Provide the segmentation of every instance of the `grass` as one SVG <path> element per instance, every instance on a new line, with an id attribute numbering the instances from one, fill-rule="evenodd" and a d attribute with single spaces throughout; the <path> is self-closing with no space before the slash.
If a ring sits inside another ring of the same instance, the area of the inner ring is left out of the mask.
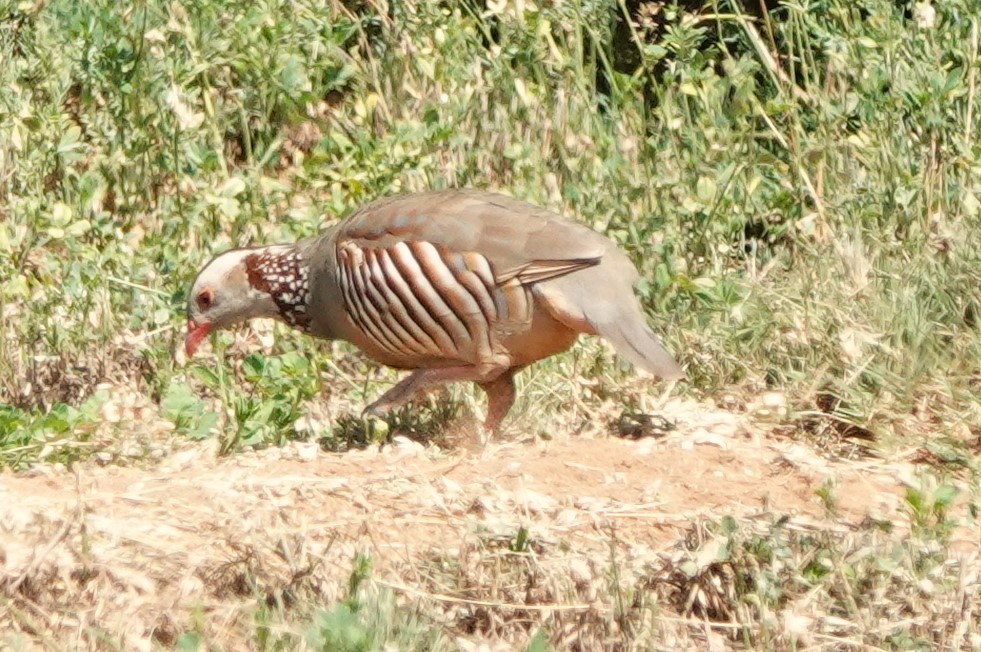
<path id="1" fill-rule="evenodd" d="M 792 650 L 813 647 L 908 650 L 967 649 L 977 645 L 978 616 L 972 604 L 977 588 L 970 576 L 948 560 L 938 542 L 947 538 L 939 518 L 930 529 L 917 528 L 912 535 L 897 539 L 887 523 L 871 521 L 861 528 L 818 528 L 788 516 L 773 515 L 750 522 L 727 517 L 720 520 L 696 520 L 671 549 L 657 553 L 635 543 L 625 558 L 596 559 L 562 550 L 555 542 L 530 541 L 524 550 L 513 546 L 521 532 L 505 544 L 493 537 L 469 541 L 459 555 L 424 558 L 412 570 L 422 578 L 414 587 L 373 578 L 368 557 L 354 559 L 347 595 L 335 603 L 323 605 L 323 573 L 313 568 L 281 585 L 258 561 L 253 569 L 247 562 L 212 577 L 208 587 L 214 594 L 233 593 L 240 599 L 235 609 L 209 620 L 202 609 L 185 628 L 161 618 L 151 633 L 154 643 L 170 650 L 220 649 L 226 640 L 246 641 L 250 649 L 265 651 L 302 649 L 359 652 L 375 650 L 468 650 L 467 641 L 491 640 L 517 650 L 580 649 L 705 649 L 706 644 L 726 649 Z M 41 620 L 18 599 L 7 616 L 19 632 L 44 629 Z M 125 640 L 91 627 L 80 640 L 124 649 Z M 621 548 L 615 531 L 606 532 L 612 551 Z M 7 644 L 26 641 L 9 635 Z M 907 510 L 915 511 L 914 499 L 908 499 Z"/>
<path id="2" fill-rule="evenodd" d="M 203 261 L 228 246 L 302 238 L 372 197 L 402 191 L 463 185 L 499 189 L 567 214 L 617 239 L 642 270 L 639 292 L 659 331 L 690 372 L 680 392 L 747 405 L 765 391 L 786 396 L 786 429 L 823 445 L 859 437 L 881 452 L 920 445 L 931 462 L 977 478 L 981 413 L 981 170 L 978 140 L 979 17 L 975 0 L 904 6 L 883 0 L 757 3 L 643 3 L 625 20 L 635 3 L 595 0 L 554 3 L 348 3 L 308 0 L 179 4 L 145 0 L 123 9 L 111 1 L 5 4 L 0 51 L 0 467 L 24 468 L 41 461 L 69 463 L 94 454 L 140 462 L 179 440 L 217 437 L 224 454 L 314 436 L 336 451 L 402 430 L 426 437 L 475 399 L 469 388 L 453 388 L 419 415 L 394 415 L 377 431 L 351 417 L 395 375 L 364 362 L 347 346 L 312 342 L 279 326 L 217 336 L 215 344 L 224 361 L 177 362 L 187 285 Z M 622 391 L 625 369 L 601 346 L 591 343 L 523 374 L 515 427 L 545 434 L 560 414 L 586 419 L 597 397 Z M 316 432 L 298 426 L 323 403 L 330 406 Z M 747 645 L 777 646 L 762 633 L 740 630 Z M 905 642 L 882 635 L 875 645 L 916 648 L 919 634 Z M 854 551 L 826 542 L 837 569 Z M 150 424 L 133 436 L 130 421 Z"/>
<path id="3" fill-rule="evenodd" d="M 350 7 L 284 1 L 261 4 L 170 6 L 149 1 L 120 14 L 111 3 L 17 5 L 3 34 L 2 222 L 4 335 L 0 352 L 0 389 L 12 421 L 37 421 L 57 405 L 79 405 L 106 379 L 135 384 L 157 401 L 177 382 L 221 393 L 224 402 L 266 401 L 290 390 L 291 378 L 220 386 L 200 361 L 183 370 L 173 362 L 186 286 L 202 261 L 229 245 L 304 237 L 367 199 L 397 191 L 465 185 L 502 189 L 585 221 L 619 241 L 642 269 L 641 293 L 660 330 L 690 370 L 689 392 L 780 391 L 790 396 L 793 418 L 836 434 L 865 430 L 888 447 L 945 432 L 960 446 L 976 434 L 979 337 L 978 178 L 975 156 L 977 25 L 964 3 L 940 8 L 932 26 L 920 26 L 890 3 L 782 5 L 759 20 L 734 5 L 708 5 L 699 12 L 649 3 L 625 41 L 616 39 L 617 3 L 576 2 L 524 12 L 434 6 Z M 288 417 L 258 434 L 244 424 L 270 408 L 243 406 L 217 416 L 220 430 L 236 430 L 238 444 L 273 443 L 292 436 Z M 272 352 L 298 350 L 303 359 L 323 360 L 322 347 L 277 329 Z"/>

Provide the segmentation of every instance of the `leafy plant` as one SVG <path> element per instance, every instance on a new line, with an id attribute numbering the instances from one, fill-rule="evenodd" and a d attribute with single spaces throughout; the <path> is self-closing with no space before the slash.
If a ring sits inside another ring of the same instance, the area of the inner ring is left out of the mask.
<path id="1" fill-rule="evenodd" d="M 202 439 L 213 435 L 218 422 L 218 414 L 211 410 L 207 409 L 205 403 L 197 396 L 189 385 L 175 382 L 169 385 L 167 392 L 161 400 L 161 415 L 174 423 L 176 429 L 192 439 Z"/>
<path id="2" fill-rule="evenodd" d="M 27 412 L 8 405 L 0 404 L 0 468 L 7 467 L 16 468 L 33 459 L 46 459 L 50 461 L 71 462 L 85 455 L 84 443 L 102 420 L 98 410 L 108 397 L 107 391 L 99 391 L 92 395 L 76 408 L 65 404 L 56 404 L 45 412 Z"/>
<path id="3" fill-rule="evenodd" d="M 948 541 L 954 526 L 954 521 L 949 518 L 948 514 L 959 492 L 955 485 L 945 482 L 940 482 L 933 474 L 927 473 L 920 476 L 920 487 L 908 486 L 906 491 L 905 502 L 910 514 L 914 532 L 921 535 L 930 535 L 940 541 Z"/>

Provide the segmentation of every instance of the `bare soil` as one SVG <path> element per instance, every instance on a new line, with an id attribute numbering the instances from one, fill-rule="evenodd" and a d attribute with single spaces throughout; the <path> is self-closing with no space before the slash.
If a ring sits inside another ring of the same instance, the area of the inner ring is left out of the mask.
<path id="1" fill-rule="evenodd" d="M 0 617 L 0 648 L 5 640 L 69 649 L 89 649 L 93 627 L 132 650 L 171 645 L 203 612 L 209 638 L 227 649 L 244 649 L 258 594 L 280 602 L 305 596 L 326 606 L 345 595 L 355 556 L 366 553 L 372 561 L 371 582 L 404 596 L 482 604 L 495 596 L 449 587 L 438 576 L 439 562 L 491 549 L 497 540 L 507 549 L 523 527 L 540 559 L 574 580 L 617 554 L 624 564 L 665 553 L 690 534 L 693 522 L 725 516 L 752 519 L 774 514 L 787 515 L 800 526 L 846 531 L 870 517 L 902 523 L 903 483 L 913 478 L 914 466 L 901 460 L 830 461 L 807 446 L 773 436 L 744 417 L 704 405 L 675 401 L 665 411 L 680 427 L 664 437 L 629 440 L 608 436 L 527 442 L 495 442 L 448 452 L 399 438 L 388 446 L 340 454 L 326 454 L 315 445 L 304 443 L 217 459 L 212 445 L 190 445 L 154 464 L 140 468 L 84 463 L 71 470 L 41 467 L 22 473 L 0 475 L 0 584 L 13 611 Z M 832 516 L 816 491 L 833 482 L 836 507 Z M 977 532 L 963 532 L 954 543 L 976 555 Z M 513 598 L 503 591 L 496 599 L 506 602 Z"/>

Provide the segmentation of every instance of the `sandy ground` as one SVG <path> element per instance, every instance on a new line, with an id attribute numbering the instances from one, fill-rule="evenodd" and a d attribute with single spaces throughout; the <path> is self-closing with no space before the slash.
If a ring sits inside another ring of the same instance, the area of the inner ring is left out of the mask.
<path id="1" fill-rule="evenodd" d="M 40 467 L 27 472 L 0 475 L 0 582 L 7 605 L 18 605 L 13 616 L 0 616 L 0 648 L 6 627 L 21 632 L 7 641 L 38 641 L 27 622 L 70 649 L 86 649 L 84 633 L 95 627 L 134 650 L 173 643 L 196 608 L 206 614 L 213 639 L 233 641 L 242 623 L 243 605 L 258 591 L 315 585 L 318 600 L 341 599 L 357 553 L 370 555 L 374 582 L 406 594 L 431 592 L 433 583 L 417 574 L 434 560 L 456 558 L 476 541 L 510 541 L 524 527 L 531 541 L 551 549 L 550 562 L 584 574 L 583 559 L 609 557 L 611 540 L 625 561 L 669 550 L 701 519 L 726 515 L 752 519 L 780 513 L 803 527 L 847 530 L 868 517 L 899 521 L 904 483 L 915 477 L 912 464 L 874 460 L 832 463 L 808 447 L 766 434 L 743 417 L 694 403 L 676 402 L 665 413 L 680 428 L 658 439 L 574 438 L 518 443 L 492 443 L 482 450 L 439 451 L 398 437 L 392 445 L 339 455 L 325 453 L 310 443 L 216 459 L 213 446 L 190 446 L 145 469 L 83 463 L 72 470 Z M 815 491 L 833 481 L 838 511 L 831 517 Z M 956 544 L 968 549 L 977 544 L 977 532 L 965 532 Z"/>

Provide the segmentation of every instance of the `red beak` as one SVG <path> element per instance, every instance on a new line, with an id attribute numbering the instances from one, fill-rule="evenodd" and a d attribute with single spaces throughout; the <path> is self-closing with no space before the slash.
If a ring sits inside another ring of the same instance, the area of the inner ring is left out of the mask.
<path id="1" fill-rule="evenodd" d="M 187 331 L 185 339 L 185 351 L 188 358 L 193 356 L 201 341 L 207 336 L 211 329 L 211 324 L 208 322 L 203 322 L 199 324 L 189 319 L 187 325 Z"/>

